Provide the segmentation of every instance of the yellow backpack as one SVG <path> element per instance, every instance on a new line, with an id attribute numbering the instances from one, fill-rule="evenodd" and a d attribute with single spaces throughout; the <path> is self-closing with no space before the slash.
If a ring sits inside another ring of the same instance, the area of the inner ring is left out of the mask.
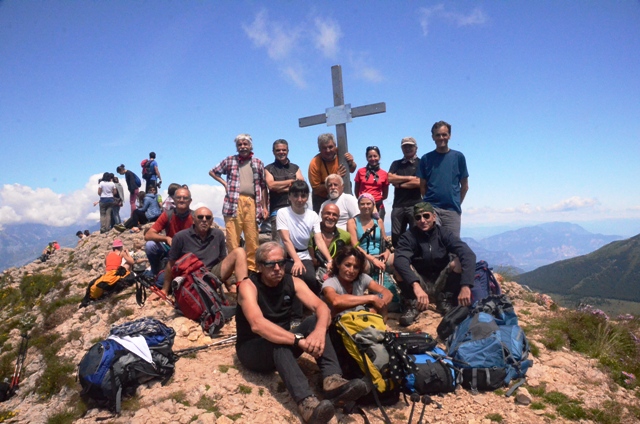
<path id="1" fill-rule="evenodd" d="M 345 312 L 336 322 L 336 330 L 341 337 L 344 345 L 349 354 L 358 364 L 361 370 L 365 375 L 369 375 L 378 392 L 383 393 L 393 388 L 393 384 L 389 378 L 389 354 L 383 342 L 386 330 L 386 325 L 381 315 L 362 310 L 363 311 Z"/>

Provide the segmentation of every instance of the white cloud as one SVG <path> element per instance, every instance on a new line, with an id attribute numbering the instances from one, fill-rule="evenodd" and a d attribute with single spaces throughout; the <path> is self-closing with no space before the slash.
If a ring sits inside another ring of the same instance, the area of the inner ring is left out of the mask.
<path id="1" fill-rule="evenodd" d="M 83 188 L 68 194 L 59 194 L 47 188 L 33 188 L 18 184 L 4 185 L 0 190 L 0 226 L 9 224 L 24 223 L 38 223 L 53 226 L 66 226 L 76 224 L 95 223 L 99 221 L 99 207 L 92 204 L 99 199 L 97 192 L 98 180 L 102 174 L 98 174 L 91 176 Z M 216 216 L 221 217 L 222 204 L 225 195 L 224 188 L 220 186 L 192 185 L 190 189 L 192 193 L 192 209 L 202 206 L 210 207 Z M 125 206 L 121 208 L 121 216 L 124 220 L 129 214 L 128 202 L 125 202 Z M 166 190 L 160 194 L 166 198 Z M 128 191 L 125 195 L 128 199 Z"/>
<path id="2" fill-rule="evenodd" d="M 577 196 L 573 196 L 549 207 L 547 210 L 551 212 L 574 211 L 579 209 L 592 208 L 600 203 L 597 199 L 587 198 L 581 198 Z"/>
<path id="3" fill-rule="evenodd" d="M 370 60 L 367 54 L 362 53 L 360 54 L 349 54 L 349 62 L 351 67 L 356 76 L 361 79 L 374 83 L 379 83 L 384 79 L 380 71 L 369 64 Z"/>
<path id="4" fill-rule="evenodd" d="M 300 88 L 306 88 L 308 84 L 306 78 L 310 69 L 307 64 L 310 58 L 321 57 L 335 61 L 340 54 L 348 59 L 355 76 L 366 81 L 377 83 L 383 80 L 382 73 L 363 58 L 362 54 L 351 51 L 343 52 L 339 43 L 343 37 L 343 32 L 338 22 L 329 18 L 316 16 L 310 20 L 293 23 L 281 22 L 270 19 L 267 10 L 259 11 L 251 23 L 242 25 L 244 32 L 256 47 L 264 48 L 269 58 L 273 60 L 278 69 L 285 79 Z M 322 56 L 312 54 L 314 49 L 318 50 Z M 354 61 L 352 57 L 360 57 Z"/>
<path id="5" fill-rule="evenodd" d="M 483 12 L 481 8 L 477 7 L 467 14 L 446 10 L 444 4 L 439 4 L 432 7 L 427 7 L 419 9 L 419 20 L 424 36 L 428 35 L 432 21 L 438 19 L 450 22 L 459 27 L 484 24 L 488 20 L 487 15 Z"/>
<path id="6" fill-rule="evenodd" d="M 341 29 L 335 21 L 329 20 L 323 20 L 319 18 L 315 18 L 315 25 L 317 32 L 315 35 L 315 45 L 322 53 L 326 58 L 335 59 L 339 51 L 339 47 L 338 43 L 342 35 Z"/>
<path id="7" fill-rule="evenodd" d="M 567 221 L 574 222 L 616 219 L 640 219 L 640 207 L 635 208 L 613 209 L 601 204 L 600 200 L 593 198 L 585 198 L 577 196 L 573 196 L 551 205 L 539 205 L 525 204 L 512 207 L 500 208 L 493 208 L 489 206 L 463 209 L 463 221 L 468 224 L 475 225 L 489 225 L 519 223 L 536 222 Z"/>
<path id="8" fill-rule="evenodd" d="M 283 74 L 289 78 L 294 84 L 300 88 L 306 88 L 307 84 L 304 75 L 304 71 L 298 66 L 289 66 L 282 69 Z"/>
<path id="9" fill-rule="evenodd" d="M 284 29 L 282 24 L 269 20 L 267 11 L 263 10 L 257 14 L 252 24 L 243 24 L 242 27 L 247 35 L 257 47 L 264 47 L 271 59 L 278 60 L 284 59 L 289 57 L 298 40 L 300 31 L 294 27 Z"/>

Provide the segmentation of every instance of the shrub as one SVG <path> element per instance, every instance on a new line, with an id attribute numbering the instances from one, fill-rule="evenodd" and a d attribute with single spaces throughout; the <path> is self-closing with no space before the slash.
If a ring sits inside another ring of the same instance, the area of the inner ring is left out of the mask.
<path id="1" fill-rule="evenodd" d="M 44 364 L 44 371 L 36 382 L 36 392 L 47 399 L 61 391 L 63 387 L 72 387 L 75 382 L 73 374 L 76 368 L 72 361 L 67 358 L 58 356 L 57 354 L 64 344 L 57 334 L 46 334 L 44 335 L 34 335 L 31 340 L 31 345 L 40 350 L 43 356 Z"/>
<path id="2" fill-rule="evenodd" d="M 487 419 L 488 419 L 493 422 L 497 422 L 500 423 L 504 420 L 501 414 L 497 413 L 491 413 L 493 414 L 488 414 L 484 417 Z"/>
<path id="3" fill-rule="evenodd" d="M 23 299 L 27 306 L 33 306 L 35 302 L 40 296 L 45 295 L 60 282 L 63 278 L 60 272 L 56 271 L 53 275 L 43 274 L 36 274 L 23 277 L 19 287 L 22 299 Z"/>

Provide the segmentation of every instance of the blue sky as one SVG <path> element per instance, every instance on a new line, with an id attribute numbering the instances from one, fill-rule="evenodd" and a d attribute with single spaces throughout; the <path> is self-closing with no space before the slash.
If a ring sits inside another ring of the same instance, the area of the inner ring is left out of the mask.
<path id="1" fill-rule="evenodd" d="M 62 225 L 96 219 L 97 175 L 122 163 L 139 174 L 141 160 L 155 150 L 165 186 L 174 181 L 191 185 L 196 203 L 208 205 L 220 216 L 223 188 L 208 176 L 208 170 L 234 151 L 233 137 L 244 131 L 253 135 L 255 154 L 266 163 L 272 162 L 271 143 L 280 137 L 290 141 L 290 159 L 305 171 L 317 149 L 316 136 L 335 128 L 323 126 L 298 128 L 298 118 L 319 113 L 332 106 L 331 65 L 342 64 L 346 102 L 354 106 L 386 101 L 387 113 L 357 118 L 347 125 L 349 147 L 360 167 L 365 165 L 365 146 L 379 145 L 384 169 L 401 156 L 400 141 L 405 135 L 417 138 L 420 156 L 435 148 L 428 129 L 441 118 L 453 124 L 450 147 L 463 152 L 468 160 L 470 190 L 463 205 L 463 235 L 477 235 L 548 221 L 573 221 L 592 231 L 630 236 L 640 232 L 640 201 L 636 184 L 640 179 L 640 1 L 525 2 L 311 1 L 5 1 L 0 1 L 0 140 L 4 157 L 0 181 L 0 225 L 26 221 Z"/>

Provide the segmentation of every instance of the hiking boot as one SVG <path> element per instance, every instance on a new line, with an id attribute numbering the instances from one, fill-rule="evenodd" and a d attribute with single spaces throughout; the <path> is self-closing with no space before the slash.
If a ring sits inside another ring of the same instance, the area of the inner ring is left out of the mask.
<path id="1" fill-rule="evenodd" d="M 323 424 L 328 423 L 335 414 L 335 410 L 331 402 L 327 400 L 320 401 L 314 396 L 310 396 L 302 400 L 298 405 L 298 410 L 305 423 L 310 424 Z"/>
<path id="2" fill-rule="evenodd" d="M 447 292 L 442 292 L 438 294 L 436 302 L 436 308 L 437 312 L 445 316 L 450 310 L 454 308 L 453 299 L 454 301 L 455 296 L 453 293 Z"/>
<path id="3" fill-rule="evenodd" d="M 334 406 L 337 407 L 343 407 L 347 402 L 355 401 L 369 392 L 369 388 L 365 381 L 359 379 L 347 380 L 337 374 L 326 377 L 323 381 L 323 388 L 326 398 L 331 399 Z"/>
<path id="4" fill-rule="evenodd" d="M 406 311 L 400 316 L 399 321 L 399 325 L 406 327 L 412 324 L 417 318 L 420 312 L 418 310 L 416 306 L 416 300 L 410 300 L 405 303 L 405 307 Z"/>

